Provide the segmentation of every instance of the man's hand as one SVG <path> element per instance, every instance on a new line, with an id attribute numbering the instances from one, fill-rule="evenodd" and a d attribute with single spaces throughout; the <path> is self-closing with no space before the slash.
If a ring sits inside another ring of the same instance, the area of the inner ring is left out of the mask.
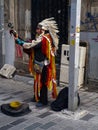
<path id="1" fill-rule="evenodd" d="M 16 31 L 12 29 L 10 30 L 10 34 L 14 36 L 16 40 L 18 37 L 18 35 Z"/>
<path id="2" fill-rule="evenodd" d="M 25 49 L 28 49 L 32 47 L 32 43 L 24 43 L 23 46 Z"/>

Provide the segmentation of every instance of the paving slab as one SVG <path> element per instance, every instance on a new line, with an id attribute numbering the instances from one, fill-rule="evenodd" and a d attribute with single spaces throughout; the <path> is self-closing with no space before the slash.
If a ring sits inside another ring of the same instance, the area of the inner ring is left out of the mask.
<path id="1" fill-rule="evenodd" d="M 8 79 L 0 77 L 0 105 L 6 103 L 8 103 L 15 100 L 28 103 L 31 110 L 32 111 L 28 114 L 23 116 L 18 117 L 14 117 L 8 116 L 4 114 L 0 111 L 0 130 L 44 130 L 98 130 L 98 93 L 94 91 L 95 92 L 91 92 L 84 89 L 80 89 L 79 91 L 81 100 L 81 103 L 78 109 L 74 113 L 72 112 L 68 113 L 69 111 L 65 109 L 65 111 L 55 112 L 50 109 L 50 105 L 47 106 L 42 108 L 36 108 L 36 103 L 33 103 L 31 100 L 33 96 L 33 78 L 31 77 L 22 76 L 18 75 L 14 75 L 16 76 L 12 78 L 14 79 Z M 49 102 L 53 101 L 53 98 L 52 100 L 49 92 L 48 95 Z M 59 92 L 62 88 L 61 89 L 58 85 L 58 87 Z M 84 114 L 83 116 L 83 111 L 85 111 Z"/>

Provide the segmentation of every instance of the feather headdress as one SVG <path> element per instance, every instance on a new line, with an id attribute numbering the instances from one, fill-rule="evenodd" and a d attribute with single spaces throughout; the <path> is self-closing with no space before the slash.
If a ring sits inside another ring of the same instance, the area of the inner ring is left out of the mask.
<path id="1" fill-rule="evenodd" d="M 55 22 L 54 17 L 50 18 L 48 18 L 40 22 L 38 25 L 41 26 L 42 29 L 47 30 L 48 30 L 53 40 L 53 43 L 56 48 L 57 49 L 58 49 L 58 45 L 59 41 L 58 32 L 59 32 L 56 21 Z"/>

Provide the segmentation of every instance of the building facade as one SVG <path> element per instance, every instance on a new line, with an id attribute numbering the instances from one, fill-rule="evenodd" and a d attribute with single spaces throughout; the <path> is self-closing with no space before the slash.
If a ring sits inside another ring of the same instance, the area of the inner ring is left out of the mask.
<path id="1" fill-rule="evenodd" d="M 60 29 L 60 41 L 59 46 L 60 48 L 62 44 L 69 44 L 68 39 L 69 32 L 70 10 L 70 0 L 48 0 L 50 1 L 44 0 L 17 0 L 4 0 L 4 24 L 5 44 L 5 63 L 9 63 L 14 64 L 16 68 L 20 69 L 21 68 L 26 71 L 28 71 L 28 66 L 27 68 L 28 62 L 28 55 L 24 53 L 21 47 L 14 44 L 14 40 L 10 37 L 9 33 L 8 22 L 12 22 L 14 26 L 14 28 L 18 33 L 21 38 L 26 39 L 34 38 L 35 32 L 36 24 L 43 19 L 48 17 L 52 17 L 52 15 L 56 19 Z M 98 1 L 96 0 L 82 0 L 81 9 L 81 34 L 80 39 L 87 42 L 88 44 L 88 59 L 87 74 L 87 78 L 91 80 L 98 80 L 98 69 L 97 65 L 98 61 L 98 52 L 97 54 L 98 46 L 98 33 L 97 35 L 98 29 Z M 57 59 L 57 61 L 59 65 L 61 51 L 59 50 Z"/>

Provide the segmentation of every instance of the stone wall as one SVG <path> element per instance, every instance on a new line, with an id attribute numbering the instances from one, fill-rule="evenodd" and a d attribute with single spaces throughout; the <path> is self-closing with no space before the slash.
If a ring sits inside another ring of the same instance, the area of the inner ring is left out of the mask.
<path id="1" fill-rule="evenodd" d="M 31 37 L 31 0 L 4 0 L 4 10 L 5 26 L 5 31 L 8 30 L 9 30 L 7 25 L 8 25 L 9 22 L 12 22 L 14 26 L 14 28 L 18 33 L 20 37 L 24 39 L 24 40 L 32 38 Z M 15 55 L 14 64 L 17 69 L 21 69 L 20 68 L 27 71 L 29 69 L 25 69 L 29 67 L 25 67 L 28 65 L 28 55 L 23 52 L 22 47 L 15 45 L 14 47 L 16 48 L 11 48 L 15 50 Z M 11 57 L 6 58 L 8 59 L 8 58 L 10 59 Z M 11 51 L 10 49 L 9 51 Z"/>

